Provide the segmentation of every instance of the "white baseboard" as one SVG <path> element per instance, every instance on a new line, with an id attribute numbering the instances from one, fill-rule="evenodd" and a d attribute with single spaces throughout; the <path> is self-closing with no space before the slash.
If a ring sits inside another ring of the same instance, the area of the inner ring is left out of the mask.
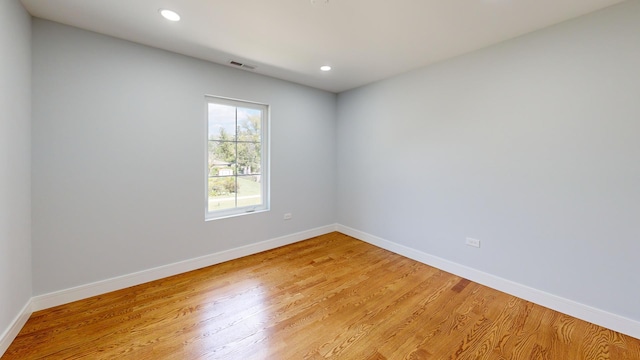
<path id="1" fill-rule="evenodd" d="M 379 247 L 439 269 L 506 293 L 548 308 L 600 326 L 640 339 L 640 322 L 567 299 L 493 275 L 435 256 L 381 238 L 343 225 L 337 224 L 335 230 L 340 232 Z"/>
<path id="2" fill-rule="evenodd" d="M 14 319 L 7 330 L 0 336 L 0 357 L 2 357 L 11 344 L 32 314 L 32 303 L 30 299 L 22 309 L 19 313 Z"/>
<path id="3" fill-rule="evenodd" d="M 336 231 L 336 225 L 329 225 L 284 236 L 208 255 L 150 269 L 117 277 L 33 297 L 31 303 L 31 311 L 37 311 L 98 295 L 148 282 L 209 266 L 294 243 L 314 237 Z"/>
<path id="4" fill-rule="evenodd" d="M 33 297 L 16 317 L 9 328 L 0 337 L 0 357 L 5 352 L 33 312 L 155 280 L 205 267 L 287 245 L 335 231 L 338 231 L 371 244 L 484 285 L 551 309 L 622 333 L 640 339 L 640 322 L 595 308 L 508 280 L 410 248 L 340 224 L 335 224 L 317 228 L 216 253 L 118 277 Z"/>

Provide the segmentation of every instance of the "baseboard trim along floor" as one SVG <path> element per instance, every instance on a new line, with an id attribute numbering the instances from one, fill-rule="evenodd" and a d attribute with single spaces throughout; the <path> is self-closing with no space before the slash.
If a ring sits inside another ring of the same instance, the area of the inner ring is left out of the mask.
<path id="1" fill-rule="evenodd" d="M 395 253 L 486 286 L 568 315 L 633 337 L 640 340 L 640 322 L 615 314 L 567 299 L 490 274 L 453 262 L 420 251 L 343 225 L 338 224 L 335 230 L 342 233 Z"/>
<path id="2" fill-rule="evenodd" d="M 36 296 L 32 298 L 32 311 L 37 311 L 98 295 L 175 275 L 239 258 L 290 244 L 335 231 L 336 225 L 329 225 L 280 237 L 220 252 L 178 262 L 142 271 L 63 290 Z"/>
<path id="3" fill-rule="evenodd" d="M 32 297 L 16 317 L 9 328 L 0 337 L 0 356 L 5 352 L 33 312 L 121 289 L 205 267 L 287 245 L 332 232 L 337 231 L 373 245 L 489 287 L 588 322 L 640 339 L 640 322 L 595 308 L 483 272 L 420 251 L 340 224 L 335 224 L 316 228 L 232 249 L 113 278 L 37 296 Z"/>
<path id="4" fill-rule="evenodd" d="M 6 331 L 0 335 L 0 358 L 4 354 L 25 324 L 28 320 L 32 313 L 32 300 L 30 299 L 21 310 L 17 316 L 13 320 L 10 327 Z"/>

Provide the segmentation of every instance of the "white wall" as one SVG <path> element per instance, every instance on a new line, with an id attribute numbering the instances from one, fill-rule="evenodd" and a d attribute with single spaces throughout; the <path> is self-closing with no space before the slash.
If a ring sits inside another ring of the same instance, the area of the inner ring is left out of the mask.
<path id="1" fill-rule="evenodd" d="M 0 338 L 30 299 L 31 295 L 31 178 L 30 172 L 31 158 L 30 142 L 31 119 L 31 19 L 18 0 L 2 0 L 0 4 L 0 106 L 2 113 L 0 117 Z"/>
<path id="2" fill-rule="evenodd" d="M 338 95 L 338 222 L 351 228 L 570 300 L 640 321 L 640 281 L 639 272 L 640 236 L 640 1 L 629 2 L 480 51 Z M 476 249 L 464 245 L 465 236 L 480 239 L 483 247 Z"/>
<path id="3" fill-rule="evenodd" d="M 484 272 L 639 321 L 640 281 L 637 277 L 637 255 L 640 251 L 640 146 L 637 138 L 640 128 L 640 60 L 640 1 L 628 1 L 618 6 L 480 51 L 339 95 L 332 94 L 41 20 L 34 20 L 33 157 L 33 293 L 40 295 L 339 222 L 345 225 Z M 209 222 L 203 222 L 203 94 L 215 94 L 272 104 L 272 212 Z M 0 275 L 0 299 L 15 302 L 5 319 L 9 321 L 30 293 L 28 278 L 4 277 Z M 28 171 L 11 172 L 10 186 L 5 186 L 4 171 L 0 191 L 10 190 L 12 199 L 28 197 L 28 189 L 16 190 L 29 179 Z M 22 131 L 4 132 L 2 145 L 30 149 Z M 17 85 L 5 86 L 5 76 L 17 76 L 20 64 L 1 65 L 3 99 Z M 22 248 L 25 261 L 12 256 L 8 265 L 28 273 L 28 251 Z M 463 245 L 466 235 L 483 240 L 481 250 Z M 28 224 L 17 228 L 26 242 L 7 242 L 12 246 L 28 244 Z M 25 293 L 4 299 L 5 289 Z M 283 212 L 294 212 L 293 221 L 282 221 Z M 12 33 L 2 44 L 19 40 Z M 2 161 L 0 171 L 11 168 Z M 19 98 L 28 104 L 29 95 Z M 28 114 L 21 123 L 28 126 Z"/>
<path id="4" fill-rule="evenodd" d="M 151 48 L 42 20 L 34 20 L 33 207 L 33 247 L 34 293 L 38 295 L 205 255 L 334 223 L 335 178 L 333 174 L 336 164 L 334 139 L 336 98 L 333 94 Z M 211 94 L 271 104 L 271 212 L 204 222 L 204 94 Z M 293 212 L 293 220 L 283 221 L 284 212 Z"/>

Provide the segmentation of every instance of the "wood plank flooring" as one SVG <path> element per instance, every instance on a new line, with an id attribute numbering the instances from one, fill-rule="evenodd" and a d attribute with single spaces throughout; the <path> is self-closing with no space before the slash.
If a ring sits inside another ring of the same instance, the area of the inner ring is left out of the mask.
<path id="1" fill-rule="evenodd" d="M 34 313 L 2 359 L 334 359 L 640 359 L 640 340 L 614 332 L 488 288 L 337 233 L 333 233 L 274 250 Z"/>

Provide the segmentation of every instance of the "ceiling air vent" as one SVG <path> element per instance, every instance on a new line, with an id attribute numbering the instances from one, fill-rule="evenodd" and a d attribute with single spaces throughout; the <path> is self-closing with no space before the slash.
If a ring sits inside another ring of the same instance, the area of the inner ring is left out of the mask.
<path id="1" fill-rule="evenodd" d="M 235 67 L 236 67 L 248 70 L 255 70 L 256 68 L 256 66 L 247 64 L 232 60 L 230 60 L 229 63 L 231 65 Z"/>

